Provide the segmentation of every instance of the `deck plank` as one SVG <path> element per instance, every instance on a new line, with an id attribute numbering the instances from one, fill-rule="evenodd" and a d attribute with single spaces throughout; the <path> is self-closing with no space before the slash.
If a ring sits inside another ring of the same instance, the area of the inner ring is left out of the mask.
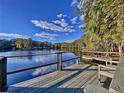
<path id="1" fill-rule="evenodd" d="M 52 93 L 53 90 L 61 90 L 57 88 L 59 87 L 57 86 L 59 86 L 64 82 L 70 80 L 70 76 L 71 77 L 79 72 L 79 71 L 76 71 L 76 73 L 73 73 L 71 75 L 69 74 L 66 76 L 67 77 L 62 80 L 58 79 L 60 80 L 57 80 L 57 82 L 52 84 L 55 86 L 51 86 L 50 85 L 51 84 L 45 85 L 45 87 L 48 87 L 48 85 L 51 87 L 49 87 L 49 90 L 44 91 L 45 93 L 47 91 L 47 93 L 50 93 L 48 92 Z M 81 69 L 83 69 L 89 66 L 87 65 L 83 66 L 79 65 L 76 67 L 74 65 L 74 67 L 70 69 L 70 68 L 68 68 L 64 71 L 70 71 L 71 70 L 73 72 L 76 70 L 74 69 L 78 70 L 80 68 Z M 35 93 L 39 91 L 31 91 L 31 93 Z M 42 89 L 40 92 L 43 92 Z M 41 87 L 43 87 L 42 85 Z M 66 81 L 66 79 L 67 79 L 67 80 Z"/>
<path id="2" fill-rule="evenodd" d="M 90 71 L 87 71 L 83 72 L 78 75 L 72 79 L 70 79 L 68 83 L 67 81 L 64 86 L 64 88 L 67 88 L 68 90 L 62 92 L 67 93 L 74 93 L 80 89 L 82 85 L 83 86 L 91 77 L 92 79 L 92 76 L 94 76 L 96 72 L 92 71 L 88 72 Z M 58 91 L 56 92 L 50 92 L 53 93 L 61 93 L 61 90 L 60 92 Z M 61 88 L 63 86 L 62 84 Z M 91 69 L 90 67 L 89 69 Z"/>
<path id="3" fill-rule="evenodd" d="M 9 87 L 8 92 L 11 93 L 63 93 L 61 92 L 68 93 L 84 93 L 82 92 L 84 87 L 89 84 L 95 83 L 96 85 L 97 79 L 97 68 L 98 67 L 84 64 L 76 64 L 74 65 L 73 65 L 64 69 L 63 71 L 56 71 L 43 76 L 40 76 L 36 78 L 29 80 L 13 85 Z"/>
<path id="4" fill-rule="evenodd" d="M 78 80 L 76 79 L 80 77 L 77 76 L 73 78 L 69 78 L 71 79 L 69 80 L 63 84 L 59 86 L 59 84 L 57 88 L 57 86 L 52 88 L 52 89 L 49 90 L 44 93 L 58 93 L 62 92 L 67 93 L 65 92 L 69 93 L 72 93 L 72 91 L 76 90 L 76 88 L 72 89 L 70 88 L 74 88 L 70 86 L 69 88 L 69 84 L 70 85 L 76 81 Z M 55 89 L 58 88 L 60 90 Z M 86 74 L 85 72 L 84 76 Z M 80 75 L 82 74 L 81 72 Z M 66 89 L 68 90 L 63 90 Z M 68 92 L 69 90 L 70 92 Z"/>

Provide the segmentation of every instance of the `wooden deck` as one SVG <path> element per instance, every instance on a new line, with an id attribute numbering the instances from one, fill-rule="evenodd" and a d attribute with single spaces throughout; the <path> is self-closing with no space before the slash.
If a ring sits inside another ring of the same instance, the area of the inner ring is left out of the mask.
<path id="1" fill-rule="evenodd" d="M 95 66 L 83 64 L 76 64 L 74 65 L 73 65 L 64 69 L 62 70 L 64 71 L 56 71 L 52 73 L 42 76 L 26 81 L 13 85 L 10 86 L 8 90 L 9 93 L 83 93 L 83 89 L 86 85 L 91 84 L 96 84 L 98 83 L 97 76 L 97 67 Z"/>

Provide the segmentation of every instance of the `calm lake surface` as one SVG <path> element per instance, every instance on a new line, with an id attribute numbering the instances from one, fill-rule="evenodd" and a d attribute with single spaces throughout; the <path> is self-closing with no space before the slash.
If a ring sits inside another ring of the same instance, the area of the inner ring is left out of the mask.
<path id="1" fill-rule="evenodd" d="M 7 72 L 9 72 L 22 69 L 36 66 L 52 63 L 56 62 L 56 57 L 57 55 L 55 54 L 51 54 L 53 55 L 45 55 L 35 56 L 21 57 L 7 58 Z M 26 71 L 10 75 L 7 76 L 7 81 L 8 85 L 10 85 L 23 81 L 36 77 L 42 75 L 52 72 L 56 70 L 56 65 L 52 65 L 50 66 L 44 67 L 36 69 Z M 51 50 L 35 50 L 33 51 L 20 51 L 4 52 L 0 52 L 0 56 L 13 56 L 24 55 L 43 54 L 54 53 L 59 51 Z M 62 60 L 64 60 L 76 57 L 77 56 L 72 53 L 64 53 L 62 56 Z M 62 64 L 63 68 L 71 65 L 77 62 L 75 61 L 77 60 L 73 60 L 71 61 L 65 62 Z"/>

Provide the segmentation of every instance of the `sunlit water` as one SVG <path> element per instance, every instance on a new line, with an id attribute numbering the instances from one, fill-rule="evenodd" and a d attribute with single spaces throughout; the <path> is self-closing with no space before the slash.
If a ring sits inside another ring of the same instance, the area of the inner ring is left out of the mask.
<path id="1" fill-rule="evenodd" d="M 51 54 L 53 55 L 44 55 L 36 56 L 20 57 L 8 58 L 7 61 L 7 72 L 9 72 L 22 69 L 36 66 L 52 63 L 56 62 L 56 59 L 57 55 L 55 54 Z M 53 65 L 49 66 L 40 68 L 27 71 L 21 72 L 15 74 L 9 75 L 7 77 L 7 81 L 8 85 L 14 84 L 19 82 L 27 80 L 38 76 L 46 74 L 52 72 L 56 70 L 56 65 Z M 42 50 L 36 51 L 36 50 L 34 51 L 21 51 L 5 52 L 0 52 L 0 56 L 14 56 L 21 55 L 42 54 L 54 53 L 58 51 L 48 50 Z M 70 59 L 75 57 L 76 56 L 72 53 L 64 53 L 62 56 L 62 60 Z M 68 62 L 65 62 L 62 64 L 63 68 L 71 65 L 75 63 L 76 61 L 77 60 L 72 60 Z"/>

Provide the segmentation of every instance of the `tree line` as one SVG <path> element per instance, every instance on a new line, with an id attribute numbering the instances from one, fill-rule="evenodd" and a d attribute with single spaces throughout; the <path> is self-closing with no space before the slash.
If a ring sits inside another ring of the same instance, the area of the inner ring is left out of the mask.
<path id="1" fill-rule="evenodd" d="M 4 40 L 6 39 L 0 40 L 0 51 L 4 51 L 19 50 L 25 50 L 40 49 L 54 49 L 56 45 L 46 41 L 36 41 L 31 39 L 31 38 L 26 39 L 20 38 L 16 38 L 18 39 Z"/>

